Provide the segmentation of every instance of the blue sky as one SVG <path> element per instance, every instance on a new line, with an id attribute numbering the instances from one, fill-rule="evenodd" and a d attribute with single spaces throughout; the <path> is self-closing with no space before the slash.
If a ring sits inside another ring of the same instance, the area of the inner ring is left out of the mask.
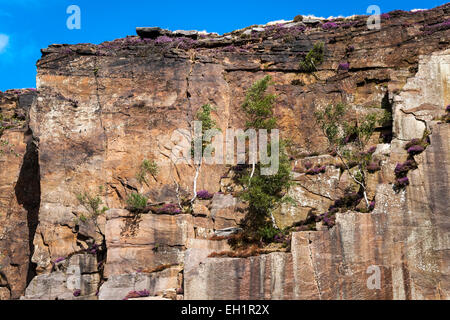
<path id="1" fill-rule="evenodd" d="M 298 14 L 312 14 L 325 17 L 342 15 L 365 14 L 369 5 L 378 5 L 383 13 L 396 9 L 409 10 L 418 8 L 427 9 L 446 3 L 446 0 L 409 0 L 397 1 L 393 0 L 325 1 L 297 0 L 293 1 L 283 0 L 234 0 L 220 1 L 172 0 L 166 1 L 112 0 L 106 1 L 96 0 L 0 0 L 0 90 L 35 87 L 36 68 L 35 63 L 41 57 L 40 50 L 53 43 L 98 43 L 135 34 L 135 26 L 158 26 L 169 29 L 200 30 L 223 33 L 254 24 L 260 24 L 279 19 L 291 19 Z M 81 30 L 69 30 L 66 26 L 66 21 L 69 16 L 66 12 L 68 6 L 74 4 L 81 8 Z"/>

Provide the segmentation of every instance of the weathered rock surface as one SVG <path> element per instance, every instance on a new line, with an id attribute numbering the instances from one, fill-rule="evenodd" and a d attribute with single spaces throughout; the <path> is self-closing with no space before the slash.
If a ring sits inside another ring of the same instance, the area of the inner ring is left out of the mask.
<path id="1" fill-rule="evenodd" d="M 30 263 L 30 257 L 33 249 L 32 240 L 37 223 L 40 197 L 39 182 L 39 171 L 36 147 L 33 142 L 27 123 L 29 110 L 36 94 L 33 90 L 10 90 L 4 93 L 0 93 L 0 300 L 12 298 L 17 299 L 22 295 L 28 282 L 33 275 L 33 267 Z"/>
<path id="2" fill-rule="evenodd" d="M 183 291 L 185 299 L 449 299 L 449 221 L 447 200 L 449 196 L 449 124 L 435 122 L 449 103 L 449 30 L 444 23 L 450 18 L 449 4 L 434 9 L 413 13 L 397 11 L 382 21 L 381 30 L 367 30 L 366 17 L 356 17 L 328 30 L 323 29 L 319 20 L 281 26 L 260 26 L 252 30 L 239 30 L 222 36 L 154 29 L 138 29 L 143 38 L 129 37 L 97 45 L 53 45 L 46 49 L 38 62 L 37 93 L 29 92 L 0 94 L 0 110 L 9 120 L 14 114 L 23 121 L 22 126 L 3 130 L 0 139 L 8 139 L 14 147 L 0 156 L 0 299 L 17 298 L 23 294 L 25 299 L 122 299 L 131 291 L 149 290 L 149 299 L 179 299 Z M 372 141 L 383 161 L 383 169 L 370 178 L 369 194 L 377 200 L 373 213 L 348 212 L 338 215 L 335 228 L 293 234 L 291 252 L 278 252 L 247 258 L 207 258 L 211 253 L 230 250 L 224 241 L 207 240 L 218 230 L 237 227 L 245 212 L 245 205 L 238 200 L 232 170 L 226 165 L 203 163 L 199 172 L 197 188 L 215 194 L 211 200 L 196 200 L 191 210 L 173 214 L 154 212 L 135 214 L 125 209 L 128 195 L 137 192 L 147 196 L 152 205 L 170 204 L 180 208 L 181 199 L 191 199 L 196 166 L 179 160 L 189 155 L 192 122 L 198 109 L 205 103 L 215 105 L 213 116 L 221 130 L 243 128 L 245 124 L 240 107 L 251 84 L 269 73 L 274 83 L 270 90 L 277 95 L 275 112 L 282 136 L 290 139 L 294 186 L 289 193 L 298 205 L 284 204 L 275 214 L 275 221 L 283 227 L 303 220 L 312 209 L 321 214 L 353 184 L 349 176 L 341 173 L 314 121 L 314 112 L 331 103 L 342 102 L 351 105 L 355 114 L 392 109 L 393 127 L 379 128 Z M 395 164 L 406 159 L 404 146 L 409 139 L 422 137 L 425 129 L 431 130 L 431 144 L 424 153 L 416 157 L 420 168 L 409 173 L 411 184 L 398 194 L 392 190 Z M 299 62 L 318 40 L 325 43 L 325 60 L 314 74 L 300 73 Z M 100 199 L 105 212 L 97 216 L 79 197 L 84 194 Z M 155 160 L 159 169 L 157 174 L 138 179 L 143 159 Z M 312 176 L 305 174 L 306 161 L 327 167 L 325 173 Z M 370 289 L 371 272 L 379 275 L 381 289 Z M 339 63 L 349 62 L 349 70 L 338 70 Z"/>
<path id="3" fill-rule="evenodd" d="M 394 192 L 391 185 L 386 183 L 378 184 L 375 212 L 368 214 L 352 212 L 338 214 L 336 226 L 330 230 L 313 232 L 302 232 L 293 234 L 292 253 L 279 253 L 243 259 L 217 258 L 205 260 L 187 283 L 185 299 L 428 299 L 450 299 L 449 256 L 450 243 L 448 235 L 450 224 L 448 201 L 450 194 L 450 163 L 449 159 L 450 135 L 450 125 L 431 121 L 450 100 L 448 86 L 450 50 L 446 50 L 421 59 L 417 76 L 409 79 L 405 87 L 395 99 L 396 120 L 400 123 L 395 126 L 390 167 L 392 171 L 398 160 L 406 157 L 403 140 L 422 137 L 425 129 L 429 129 L 432 133 L 430 146 L 418 157 L 419 168 L 410 174 L 411 185 L 399 193 Z M 186 276 L 191 274 L 190 266 L 186 264 L 185 271 Z M 419 114 L 404 112 L 405 105 L 409 110 L 416 110 Z M 422 110 L 417 106 L 426 105 L 433 107 Z M 373 276 L 378 276 L 378 284 Z"/>
<path id="4" fill-rule="evenodd" d="M 28 286 L 22 299 L 29 300 L 84 300 L 97 299 L 97 293 L 100 281 L 100 275 L 97 266 L 97 259 L 94 255 L 88 254 L 76 254 L 66 260 L 55 264 L 53 273 L 39 275 L 34 278 Z"/>

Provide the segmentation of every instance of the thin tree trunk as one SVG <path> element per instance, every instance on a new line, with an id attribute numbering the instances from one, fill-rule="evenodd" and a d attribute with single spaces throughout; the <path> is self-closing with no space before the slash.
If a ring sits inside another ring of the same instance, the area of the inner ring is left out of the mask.
<path id="1" fill-rule="evenodd" d="M 194 179 L 193 188 L 194 195 L 192 199 L 191 198 L 191 203 L 192 203 L 196 200 L 197 196 L 197 181 L 199 174 L 199 173 L 201 166 L 201 162 L 197 167 Z"/>
<path id="2" fill-rule="evenodd" d="M 252 170 L 251 174 L 249 178 L 249 187 L 251 183 L 251 179 L 253 178 L 255 172 L 255 168 L 256 166 L 254 162 L 252 164 Z"/>
<path id="3" fill-rule="evenodd" d="M 336 150 L 336 152 L 339 157 L 341 161 L 345 166 L 346 167 L 349 174 L 352 179 L 363 188 L 363 194 L 368 209 L 370 207 L 369 202 L 367 196 L 366 190 L 366 186 L 355 178 L 353 174 L 350 172 L 350 168 L 349 167 L 343 158 L 339 151 Z"/>
<path id="4" fill-rule="evenodd" d="M 278 226 L 277 226 L 275 218 L 272 212 L 270 212 L 271 220 L 272 220 L 272 224 L 274 228 L 279 230 Z"/>

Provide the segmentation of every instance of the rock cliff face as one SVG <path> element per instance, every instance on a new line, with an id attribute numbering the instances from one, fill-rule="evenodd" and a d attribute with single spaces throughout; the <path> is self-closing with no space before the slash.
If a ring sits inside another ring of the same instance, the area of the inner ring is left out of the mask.
<path id="1" fill-rule="evenodd" d="M 397 11 L 382 16 L 380 30 L 369 30 L 364 16 L 338 20 L 326 25 L 320 20 L 243 29 L 221 36 L 187 32 L 176 34 L 161 30 L 138 30 L 144 38 L 130 37 L 96 45 L 54 45 L 42 50 L 43 56 L 38 62 L 37 92 L 27 90 L 0 94 L 1 120 L 15 125 L 3 125 L 1 149 L 7 147 L 0 157 L 0 299 L 121 299 L 128 298 L 209 299 L 450 299 L 450 222 L 448 204 L 450 196 L 450 126 L 437 119 L 445 114 L 445 106 L 450 104 L 450 8 L 449 4 L 430 10 L 412 13 Z M 338 213 L 335 227 L 293 233 L 290 252 L 274 249 L 269 253 L 245 258 L 207 258 L 211 253 L 231 250 L 225 240 L 210 240 L 215 231 L 238 226 L 245 213 L 245 204 L 238 199 L 231 166 L 203 164 L 199 173 L 197 188 L 215 194 L 210 200 L 196 200 L 191 210 L 150 210 L 146 213 L 136 214 L 127 210 L 126 196 L 134 192 L 145 194 L 152 205 L 173 204 L 192 197 L 196 169 L 193 165 L 175 161 L 192 130 L 192 123 L 198 109 L 207 102 L 215 106 L 213 117 L 224 133 L 229 128 L 244 128 L 245 121 L 240 110 L 248 87 L 269 73 L 274 83 L 270 90 L 277 95 L 275 112 L 282 137 L 292 140 L 291 157 L 293 186 L 289 193 L 298 205 L 284 204 L 273 213 L 280 228 L 304 220 L 312 208 L 321 214 L 351 186 L 350 178 L 339 171 L 337 159 L 327 153 L 328 145 L 314 121 L 313 113 L 331 103 L 344 102 L 358 114 L 385 109 L 393 114 L 392 124 L 378 129 L 373 139 L 383 169 L 370 177 L 369 193 L 376 202 L 375 210 L 369 213 L 354 212 Z M 431 132 L 429 147 L 417 157 L 418 169 L 409 173 L 410 185 L 400 192 L 393 192 L 394 168 L 408 157 L 404 147 L 409 140 L 422 137 L 426 129 Z M 324 61 L 313 74 L 300 72 L 299 62 L 319 40 L 325 44 Z M 145 158 L 158 164 L 158 173 L 139 180 L 140 167 Z M 302 170 L 307 162 L 327 166 L 325 173 L 312 176 Z M 99 214 L 80 197 L 101 201 Z"/>
<path id="2" fill-rule="evenodd" d="M 31 264 L 32 240 L 38 221 L 38 215 L 40 200 L 39 167 L 37 148 L 32 138 L 32 133 L 27 124 L 27 115 L 36 94 L 33 90 L 11 90 L 0 94 L 0 226 L 0 299 L 17 299 L 23 294 L 27 284 L 34 275 L 34 269 Z"/>

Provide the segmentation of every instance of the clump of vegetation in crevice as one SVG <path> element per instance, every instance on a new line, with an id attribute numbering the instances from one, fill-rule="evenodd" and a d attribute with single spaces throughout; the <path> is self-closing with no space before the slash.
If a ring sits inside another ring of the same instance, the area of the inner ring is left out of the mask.
<path id="1" fill-rule="evenodd" d="M 147 206 L 148 198 L 136 192 L 129 195 L 126 200 L 127 205 L 126 209 L 132 213 L 132 215 L 125 218 L 125 222 L 122 228 L 121 232 L 121 236 L 134 236 L 139 228 L 139 224 L 142 219 L 141 213 L 150 211 Z"/>
<path id="2" fill-rule="evenodd" d="M 421 139 L 414 138 L 406 144 L 404 148 L 408 152 L 408 157 L 406 161 L 402 163 L 397 163 L 397 164 L 394 170 L 395 176 L 396 178 L 393 187 L 394 191 L 399 192 L 407 187 L 411 183 L 407 175 L 409 172 L 418 168 L 418 165 L 414 157 L 424 152 L 431 142 L 430 139 L 430 132 L 426 129 Z"/>
<path id="3" fill-rule="evenodd" d="M 128 206 L 127 209 L 132 212 L 141 212 L 147 207 L 148 199 L 147 197 L 138 193 L 131 193 L 127 198 L 126 202 Z"/>
<path id="4" fill-rule="evenodd" d="M 161 214 L 175 215 L 183 213 L 182 212 L 182 211 L 177 204 L 165 204 L 157 209 L 156 208 L 156 213 Z"/>
<path id="5" fill-rule="evenodd" d="M 315 113 L 316 120 L 325 137 L 327 138 L 330 148 L 340 161 L 340 166 L 341 170 L 346 171 L 359 188 L 357 195 L 362 197 L 366 204 L 366 210 L 370 212 L 371 202 L 367 196 L 367 182 L 368 174 L 373 173 L 381 169 L 379 160 L 373 158 L 373 154 L 376 150 L 375 146 L 368 148 L 368 144 L 378 124 L 382 123 L 383 119 L 373 112 L 363 117 L 350 120 L 349 108 L 341 102 L 337 104 L 327 106 L 324 111 L 319 111 Z M 323 218 L 329 219 L 329 213 L 326 213 Z"/>
<path id="6" fill-rule="evenodd" d="M 304 58 L 299 64 L 300 70 L 301 72 L 310 73 L 317 71 L 317 67 L 323 62 L 324 58 L 324 46 L 323 42 L 317 42 Z"/>
<path id="7" fill-rule="evenodd" d="M 88 216 L 82 214 L 77 218 L 82 222 L 86 222 L 90 220 L 94 223 L 100 233 L 101 233 L 100 229 L 97 223 L 97 219 L 100 215 L 105 213 L 109 208 L 105 206 L 101 207 L 103 203 L 101 199 L 101 195 L 104 190 L 104 186 L 99 186 L 98 194 L 93 194 L 86 192 L 79 193 L 75 196 L 79 202 L 88 212 Z"/>
<path id="8" fill-rule="evenodd" d="M 201 190 L 197 192 L 197 198 L 201 200 L 209 200 L 213 198 L 214 194 L 210 193 L 206 190 Z"/>
<path id="9" fill-rule="evenodd" d="M 142 184 L 143 183 L 147 183 L 147 176 L 150 174 L 156 181 L 156 177 L 159 171 L 158 165 L 157 165 L 155 161 L 146 159 L 144 159 L 140 166 L 139 172 L 137 173 L 136 177 L 138 181 Z"/>

